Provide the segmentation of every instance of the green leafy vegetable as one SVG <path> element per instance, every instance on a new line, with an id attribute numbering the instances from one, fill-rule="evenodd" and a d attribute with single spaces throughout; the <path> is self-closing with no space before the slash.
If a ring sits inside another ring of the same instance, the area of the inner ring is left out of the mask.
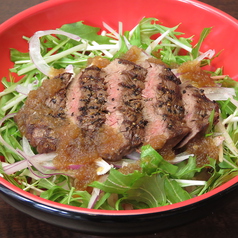
<path id="1" fill-rule="evenodd" d="M 33 193 L 43 198 L 62 203 L 85 208 L 92 204 L 94 209 L 100 209 L 121 210 L 128 206 L 137 209 L 156 207 L 183 201 L 207 192 L 223 184 L 238 175 L 238 151 L 237 147 L 238 141 L 238 116 L 237 103 L 233 102 L 238 99 L 238 83 L 227 76 L 216 82 L 225 87 L 231 87 L 235 89 L 235 96 L 224 101 L 219 101 L 220 109 L 220 123 L 215 126 L 213 124 L 214 112 L 210 116 L 210 123 L 206 136 L 222 136 L 224 140 L 222 146 L 222 154 L 218 162 L 210 157 L 208 163 L 199 168 L 196 157 L 191 155 L 183 161 L 173 164 L 166 160 L 155 150 L 149 145 L 141 146 L 141 156 L 139 160 L 140 168 L 126 175 L 119 169 L 112 168 L 104 182 L 94 181 L 89 186 L 93 189 L 92 193 L 85 191 L 77 191 L 73 185 L 73 178 L 63 175 L 53 175 L 49 178 L 38 178 L 28 167 L 10 175 L 4 170 L 4 166 L 23 161 L 22 157 L 0 144 L 0 154 L 5 157 L 5 161 L 0 163 L 0 173 L 2 177 L 16 186 Z M 125 54 L 131 46 L 137 46 L 144 50 L 146 54 L 150 54 L 159 59 L 169 66 L 180 65 L 185 62 L 193 60 L 199 57 L 202 44 L 213 28 L 204 28 L 197 43 L 193 41 L 192 37 L 184 38 L 184 33 L 178 32 L 179 25 L 172 27 L 163 26 L 157 18 L 144 18 L 130 31 L 126 31 L 122 34 L 115 33 L 108 28 L 105 33 L 102 29 L 84 24 L 83 21 L 63 25 L 60 30 L 74 34 L 82 39 L 78 42 L 62 35 L 48 35 L 41 37 L 41 54 L 48 65 L 56 69 L 60 69 L 72 65 L 76 74 L 86 66 L 89 59 L 98 56 L 112 60 Z M 4 120 L 5 116 L 19 111 L 28 95 L 17 92 L 16 87 L 33 90 L 38 88 L 46 77 L 36 67 L 31 61 L 29 52 L 21 52 L 16 49 L 10 49 L 11 59 L 15 66 L 10 70 L 10 78 L 5 77 L 1 80 L 6 90 L 0 92 L 0 117 L 4 122 L 0 129 L 2 139 L 12 147 L 22 150 L 22 138 L 15 122 L 12 118 Z M 208 72 L 213 76 L 222 76 L 222 67 L 212 72 Z M 202 173 L 206 173 L 208 180 L 204 181 L 198 179 Z M 24 75 L 17 83 L 13 76 L 15 72 L 18 75 Z M 200 66 L 210 63 L 213 59 L 203 59 Z M 31 36 L 23 36 L 27 44 Z M 92 195 L 96 190 L 97 196 Z"/>
<path id="2" fill-rule="evenodd" d="M 155 150 L 149 145 L 148 145 L 141 147 L 141 166 L 143 170 L 143 172 L 149 174 L 149 175 L 155 172 L 159 169 L 160 169 L 164 172 L 173 175 L 175 174 L 178 168 L 170 163 L 164 160 L 162 156 Z"/>
<path id="3" fill-rule="evenodd" d="M 126 197 L 127 202 L 131 201 L 129 200 L 146 203 L 149 208 L 163 206 L 167 204 L 167 201 L 165 191 L 165 184 L 164 179 L 158 174 L 154 174 L 156 175 L 148 176 L 144 176 L 137 180 L 134 184 L 130 190 L 128 190 Z M 121 202 L 126 202 L 122 200 Z"/>
<path id="4" fill-rule="evenodd" d="M 120 198 L 118 200 L 116 205 L 117 209 L 123 208 L 122 204 L 127 203 L 135 205 L 135 201 L 137 202 L 136 206 L 140 208 L 146 206 L 151 208 L 182 201 L 189 199 L 191 196 L 178 181 L 182 178 L 191 179 L 193 178 L 196 172 L 200 172 L 202 168 L 197 167 L 195 157 L 190 157 L 188 162 L 181 162 L 176 165 L 174 165 L 163 159 L 163 157 L 149 145 L 141 147 L 141 165 L 142 171 L 135 171 L 132 173 L 126 175 L 115 169 L 111 169 L 108 177 L 106 181 L 102 183 L 103 182 L 94 181 L 90 186 L 97 188 L 105 192 L 105 193 L 118 194 Z M 196 180 L 189 182 L 197 188 L 196 184 Z M 107 199 L 103 202 L 107 203 Z"/>
<path id="5" fill-rule="evenodd" d="M 96 181 L 91 184 L 91 186 L 96 187 L 106 192 L 113 193 L 122 194 L 126 192 L 133 185 L 136 180 L 142 176 L 144 175 L 139 172 L 140 171 L 136 171 L 132 174 L 125 175 L 121 173 L 117 170 L 115 169 L 111 169 L 110 172 L 110 174 L 107 179 L 106 182 L 102 183 Z"/>
<path id="6" fill-rule="evenodd" d="M 181 202 L 190 199 L 191 197 L 188 192 L 181 188 L 181 186 L 174 180 L 168 179 L 166 176 L 165 181 L 165 190 L 167 197 L 168 200 L 171 204 Z"/>
<path id="7" fill-rule="evenodd" d="M 110 42 L 110 38 L 106 36 L 99 35 L 98 33 L 100 30 L 100 28 L 98 27 L 94 27 L 84 24 L 83 25 L 83 21 L 79 21 L 79 22 L 68 24 L 63 25 L 60 29 L 61 30 L 77 35 L 82 38 L 82 39 L 91 41 L 95 41 L 100 44 L 109 44 Z M 61 36 L 59 36 L 60 38 L 64 39 L 67 37 Z M 76 45 L 76 42 L 75 43 Z"/>
<path id="8" fill-rule="evenodd" d="M 194 59 L 195 59 L 200 55 L 199 53 L 201 46 L 205 39 L 209 34 L 210 33 L 212 28 L 204 28 L 201 34 L 198 42 L 194 48 L 193 48 L 191 53 L 192 53 Z"/>

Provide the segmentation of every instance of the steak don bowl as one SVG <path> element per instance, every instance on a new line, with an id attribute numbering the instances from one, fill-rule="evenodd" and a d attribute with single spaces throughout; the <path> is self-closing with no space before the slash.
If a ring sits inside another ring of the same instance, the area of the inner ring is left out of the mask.
<path id="1" fill-rule="evenodd" d="M 80 1 L 51 1 L 32 8 L 20 14 L 0 26 L 1 42 L 1 49 L 3 57 L 3 66 L 1 72 L 2 77 L 8 76 L 8 69 L 13 66 L 9 58 L 9 48 L 15 48 L 22 51 L 26 51 L 28 46 L 25 41 L 21 39 L 23 35 L 32 36 L 36 31 L 40 30 L 55 29 L 67 23 L 71 23 L 83 20 L 88 24 L 96 26 L 101 26 L 100 22 L 104 22 L 116 28 L 119 21 L 123 22 L 125 29 L 129 30 L 134 26 L 145 16 L 152 17 L 156 17 L 166 25 L 172 27 L 181 22 L 181 26 L 180 31 L 185 32 L 187 36 L 194 35 L 198 37 L 203 28 L 212 26 L 213 30 L 209 35 L 202 49 L 204 52 L 209 49 L 214 49 L 218 52 L 222 50 L 225 52 L 213 61 L 212 67 L 219 67 L 224 66 L 224 73 L 230 75 L 233 79 L 237 79 L 237 73 L 235 69 L 235 64 L 232 59 L 237 55 L 236 49 L 230 48 L 237 32 L 237 24 L 236 20 L 219 11 L 208 6 L 191 1 L 186 2 L 172 1 L 163 1 L 163 3 L 147 2 L 142 12 L 142 7 L 137 3 L 131 2 L 128 4 L 139 10 L 134 13 L 133 19 L 125 12 L 124 1 L 105 1 L 104 4 L 91 2 L 96 6 L 88 12 L 87 10 L 91 3 Z M 1 177 L 1 196 L 11 204 L 17 208 L 35 217 L 48 222 L 73 229 L 90 233 L 99 234 L 124 234 L 146 232 L 150 232 L 169 227 L 166 219 L 172 219 L 174 225 L 179 225 L 191 219 L 191 213 L 196 214 L 192 217 L 195 219 L 205 214 L 207 207 L 215 205 L 223 195 L 232 194 L 230 193 L 236 189 L 237 177 L 211 191 L 198 197 L 179 203 L 162 207 L 147 209 L 120 211 L 116 211 L 96 210 L 84 208 L 78 208 L 49 201 L 21 190 L 5 180 Z M 65 13 L 63 20 L 56 12 L 63 8 Z M 177 14 L 177 9 L 186 10 L 186 14 Z M 170 13 L 168 16 L 166 9 L 171 4 L 174 6 L 169 8 Z M 111 11 L 108 9 L 115 9 L 115 5 L 121 6 L 117 10 Z M 12 31 L 16 32 L 14 38 L 10 37 Z M 158 5 L 158 8 L 150 8 L 153 4 Z M 220 32 L 230 32 L 229 37 L 224 33 L 220 34 Z M 110 229 L 106 224 L 111 223 Z M 79 15 L 78 11 L 78 6 L 81 10 Z M 185 219 L 178 219 L 182 216 Z M 189 17 L 190 13 L 194 17 Z M 161 224 L 159 228 L 156 224 Z M 219 34 L 219 40 L 217 36 Z"/>

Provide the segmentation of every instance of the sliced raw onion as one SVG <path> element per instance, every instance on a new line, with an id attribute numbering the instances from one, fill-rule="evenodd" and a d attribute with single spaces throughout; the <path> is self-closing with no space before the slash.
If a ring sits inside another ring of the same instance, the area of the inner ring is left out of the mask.
<path id="1" fill-rule="evenodd" d="M 3 165 L 3 169 L 5 173 L 9 175 L 14 173 L 18 171 L 20 171 L 28 167 L 28 162 L 25 160 L 21 160 L 23 161 L 19 161 L 12 164 Z"/>
<path id="2" fill-rule="evenodd" d="M 230 136 L 225 127 L 222 123 L 222 122 L 221 118 L 220 120 L 216 125 L 215 127 L 216 131 L 221 133 L 224 138 L 224 141 L 226 145 L 232 153 L 236 156 L 238 156 L 238 150 L 236 146 Z"/>
<path id="3" fill-rule="evenodd" d="M 65 72 L 74 74 L 73 65 L 69 65 L 65 68 Z"/>
<path id="4" fill-rule="evenodd" d="M 54 175 L 65 175 L 73 177 L 75 175 L 71 172 L 73 171 L 67 171 L 67 172 L 55 169 L 48 169 L 46 165 L 46 167 L 44 167 L 44 162 L 48 162 L 46 164 L 54 159 L 56 155 L 54 152 L 45 154 L 39 154 L 31 156 L 28 155 L 24 152 L 20 150 L 17 150 L 26 161 L 27 159 L 27 161 L 29 165 L 28 167 L 31 172 L 36 176 L 40 177 L 41 178 L 47 178 Z M 34 171 L 32 167 L 32 166 L 38 170 L 36 171 Z"/>
<path id="5" fill-rule="evenodd" d="M 93 209 L 93 208 L 97 201 L 101 192 L 102 192 L 99 188 L 95 188 L 94 186 L 92 193 L 91 192 L 91 197 L 89 201 L 88 206 L 87 208 L 92 209 Z M 109 175 L 104 175 L 100 177 L 98 181 L 102 183 L 105 182 L 108 176 Z"/>
<path id="6" fill-rule="evenodd" d="M 96 202 L 97 201 L 101 191 L 99 188 L 93 188 L 93 189 L 90 200 L 89 199 L 88 207 L 86 208 L 92 209 L 94 206 Z"/>
<path id="7" fill-rule="evenodd" d="M 48 30 L 44 31 L 39 31 L 34 34 L 31 38 L 29 44 L 29 49 L 30 57 L 33 63 L 35 64 L 36 68 L 44 74 L 50 77 L 51 76 L 50 71 L 51 73 L 51 68 L 46 62 L 43 58 L 41 54 L 40 39 L 40 37 L 47 35 L 53 34 L 64 35 L 74 40 L 79 41 L 81 38 L 78 36 L 73 34 L 58 30 Z"/>
<path id="8" fill-rule="evenodd" d="M 136 151 L 134 151 L 129 154 L 125 156 L 128 158 L 134 160 L 139 160 L 140 158 L 140 153 Z"/>
<path id="9" fill-rule="evenodd" d="M 48 163 L 47 161 L 42 163 L 43 168 L 50 170 L 57 170 L 57 168 L 54 164 L 53 161 L 49 161 Z M 71 164 L 67 166 L 67 171 L 68 169 L 71 170 L 77 170 L 83 166 L 79 164 Z"/>
<path id="10" fill-rule="evenodd" d="M 215 54 L 215 50 L 209 49 L 209 50 L 197 57 L 195 60 L 200 61 L 201 61 L 205 58 L 207 58 L 211 59 Z"/>
<path id="11" fill-rule="evenodd" d="M 99 166 L 97 169 L 97 174 L 99 175 L 103 175 L 107 173 L 113 166 L 114 165 L 111 165 L 104 160 L 100 158 L 95 161 L 97 165 L 98 166 Z"/>
<path id="12" fill-rule="evenodd" d="M 216 87 L 215 87 L 205 87 L 200 89 L 204 90 L 204 94 L 207 95 L 205 96 L 211 100 L 219 101 L 226 100 L 230 98 L 234 98 L 232 97 L 235 96 L 235 89 L 233 88 Z"/>
<path id="13" fill-rule="evenodd" d="M 120 159 L 122 160 L 112 162 L 113 166 L 113 167 L 117 168 L 121 168 L 129 165 L 130 164 L 136 163 L 134 162 L 137 160 L 133 159 Z"/>
<path id="14" fill-rule="evenodd" d="M 32 90 L 38 85 L 39 81 L 37 80 L 33 81 L 30 85 L 29 83 L 27 86 L 25 86 L 22 84 L 18 84 L 15 89 L 17 92 L 27 96 L 31 90 Z"/>
<path id="15" fill-rule="evenodd" d="M 57 175 L 62 174 L 73 177 L 74 175 L 74 171 L 78 169 L 81 165 L 70 165 L 69 167 L 70 171 L 65 172 L 65 171 L 58 170 L 54 167 L 52 162 L 55 157 L 57 154 L 53 152 L 52 153 L 40 154 L 34 154 L 27 139 L 23 136 L 22 143 L 23 151 L 19 149 L 15 149 L 4 140 L 0 134 L 0 143 L 14 153 L 23 158 L 24 158 L 24 160 L 16 162 L 12 164 L 7 164 L 3 165 L 3 169 L 6 174 L 12 174 L 28 167 L 31 172 L 36 176 L 40 178 L 47 178 L 53 175 Z M 15 116 L 16 114 L 17 113 L 13 113 L 7 115 L 0 120 L 0 128 L 3 123 L 6 120 Z M 32 167 L 33 166 L 39 171 L 34 171 Z"/>
<path id="16" fill-rule="evenodd" d="M 177 155 L 176 156 L 175 158 L 169 161 L 170 163 L 175 164 L 183 161 L 189 159 L 190 156 L 194 156 L 194 154 L 187 154 L 186 152 L 182 152 L 184 153 L 181 153 Z"/>
<path id="17" fill-rule="evenodd" d="M 118 34 L 114 29 L 104 22 L 103 23 L 103 27 L 109 31 L 112 35 L 113 36 L 117 39 L 119 40 L 120 38 L 119 32 Z"/>
<path id="18" fill-rule="evenodd" d="M 162 34 L 149 45 L 146 50 L 146 53 L 151 54 L 152 50 L 170 33 L 170 30 L 168 30 Z"/>

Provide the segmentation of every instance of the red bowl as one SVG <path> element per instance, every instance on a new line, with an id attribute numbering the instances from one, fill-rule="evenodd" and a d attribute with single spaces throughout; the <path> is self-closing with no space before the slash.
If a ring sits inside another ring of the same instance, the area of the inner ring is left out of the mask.
<path id="1" fill-rule="evenodd" d="M 40 4 L 20 13 L 7 21 L 0 26 L 0 41 L 1 65 L 0 78 L 8 75 L 8 70 L 13 65 L 10 61 L 9 52 L 9 48 L 15 48 L 22 51 L 27 51 L 28 46 L 22 38 L 23 35 L 30 37 L 38 30 L 43 30 L 54 29 L 66 23 L 71 23 L 82 20 L 88 24 L 101 27 L 103 21 L 109 25 L 116 28 L 119 21 L 123 22 L 124 30 L 130 30 L 140 21 L 142 17 L 153 17 L 157 18 L 164 24 L 171 27 L 181 23 L 179 30 L 189 36 L 195 35 L 195 41 L 204 27 L 213 27 L 212 33 L 208 37 L 203 45 L 202 51 L 215 48 L 216 52 L 222 51 L 221 56 L 214 60 L 213 67 L 225 67 L 224 73 L 230 75 L 233 79 L 238 80 L 237 64 L 235 60 L 238 54 L 238 47 L 233 47 L 237 44 L 238 28 L 238 21 L 232 17 L 221 11 L 212 7 L 197 1 L 179 0 L 165 0 L 161 1 L 155 0 L 103 0 L 99 1 L 89 0 L 85 1 L 81 0 L 52 0 Z M 138 210 L 118 211 L 111 211 L 87 209 L 79 208 L 61 204 L 43 199 L 24 191 L 16 187 L 0 177 L 0 196 L 10 204 L 20 210 L 34 217 L 47 222 L 64 227 L 83 232 L 95 234 L 129 234 L 153 232 L 170 227 L 180 225 L 203 216 L 209 211 L 215 208 L 216 204 L 220 203 L 221 199 L 230 198 L 237 191 L 238 183 L 238 177 L 205 194 L 183 202 L 167 206 L 155 208 Z"/>

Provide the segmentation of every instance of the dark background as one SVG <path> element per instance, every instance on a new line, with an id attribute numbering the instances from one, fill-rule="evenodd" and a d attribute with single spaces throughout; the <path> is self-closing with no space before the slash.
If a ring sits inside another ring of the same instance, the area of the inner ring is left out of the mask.
<path id="1" fill-rule="evenodd" d="M 238 198 L 226 204 L 222 204 L 219 210 L 211 212 L 207 217 L 183 226 L 143 236 L 135 236 L 135 238 L 154 238 L 158 237 L 165 238 L 207 238 L 205 237 L 214 238 L 234 238 L 238 237 Z M 0 238 L 62 238 L 96 238 L 96 236 L 87 235 L 70 231 L 57 227 L 48 224 L 31 217 L 13 208 L 0 199 Z M 19 12 L 44 1 L 42 0 L 1 0 L 0 7 L 0 24 Z M 204 0 L 200 1 L 211 5 L 229 14 L 238 19 L 238 0 Z"/>

